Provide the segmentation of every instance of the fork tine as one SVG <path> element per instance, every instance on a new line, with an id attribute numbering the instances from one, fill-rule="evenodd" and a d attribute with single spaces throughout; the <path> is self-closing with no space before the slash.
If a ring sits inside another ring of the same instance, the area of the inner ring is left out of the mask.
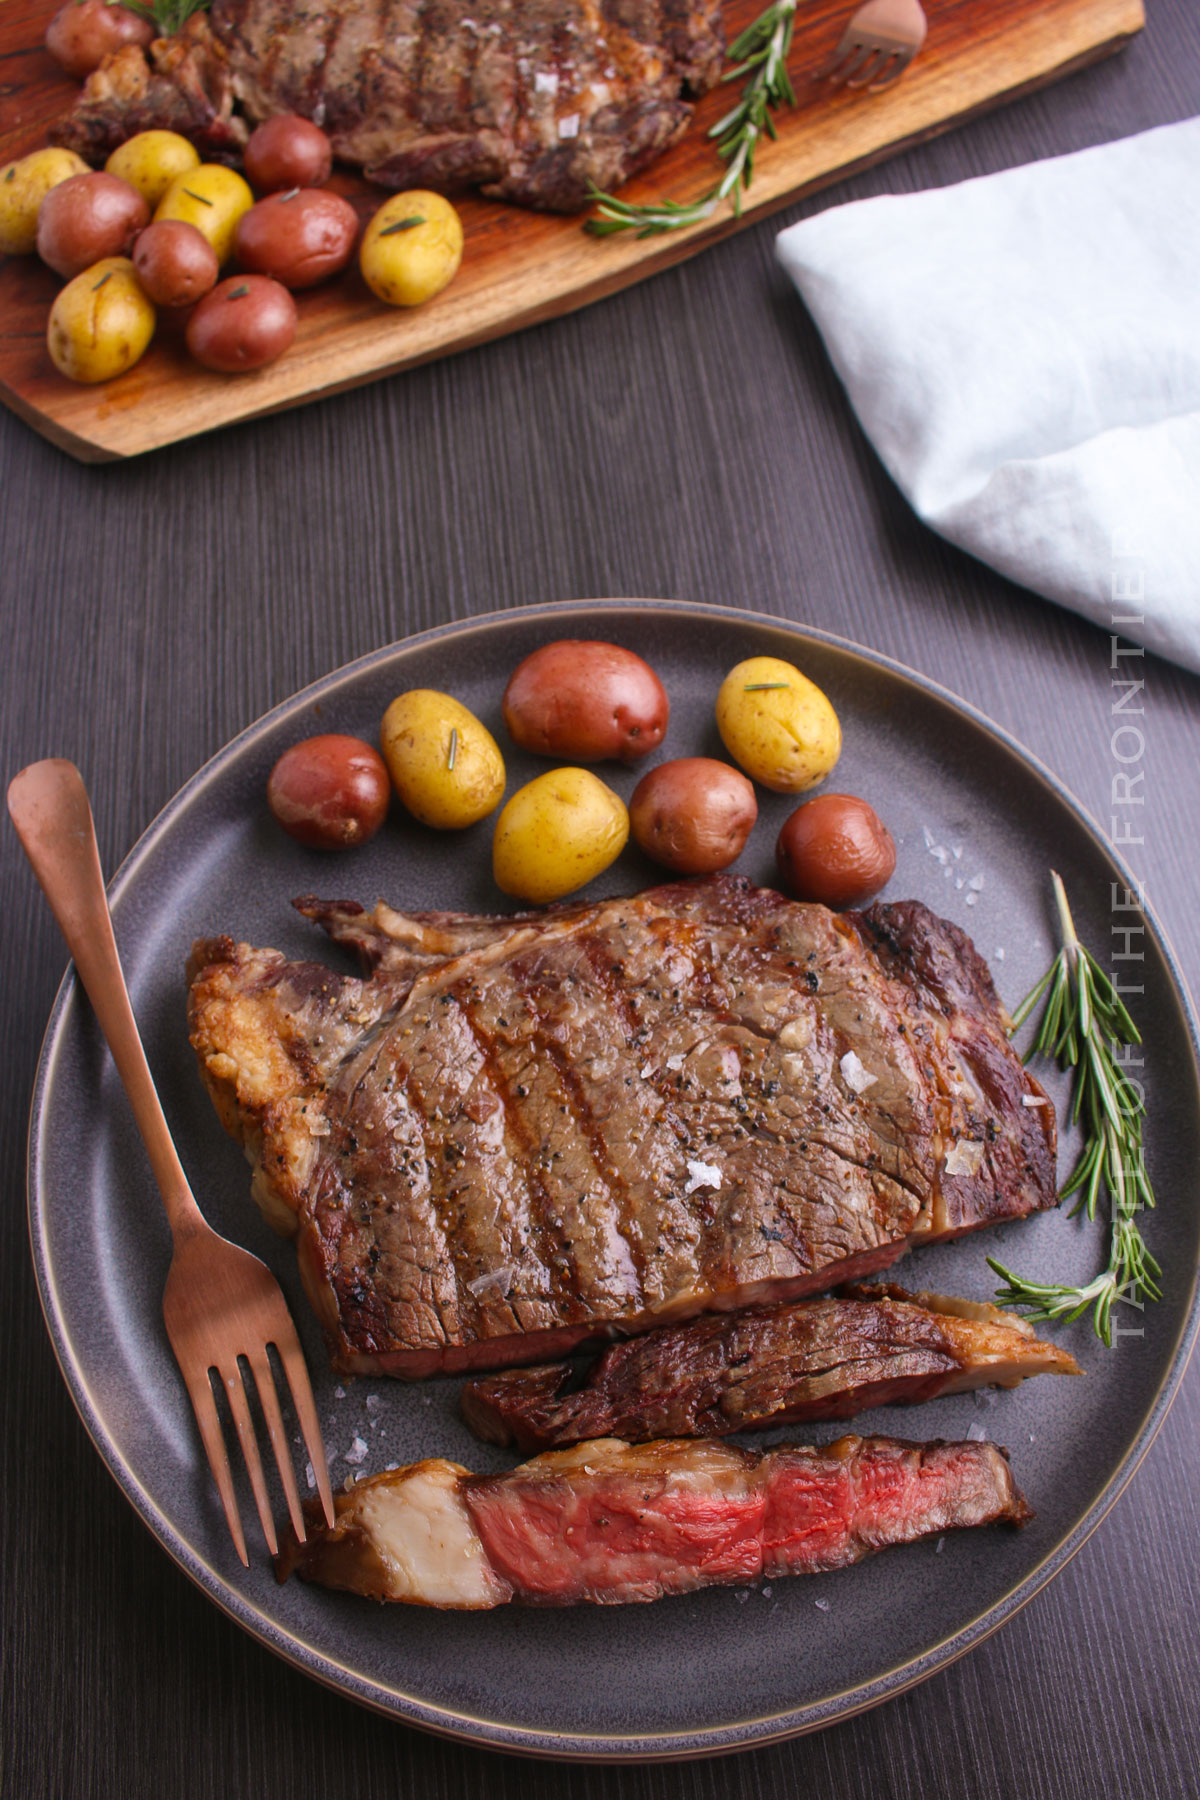
<path id="1" fill-rule="evenodd" d="M 279 1328 L 273 1341 L 286 1375 L 316 1481 L 326 1520 L 331 1528 L 335 1522 L 334 1506 L 324 1446 L 304 1356 L 289 1318 L 287 1332 Z"/>
<path id="2" fill-rule="evenodd" d="M 890 71 L 870 84 L 870 92 L 880 92 L 889 88 L 897 82 L 906 70 L 916 53 L 915 51 L 895 51 L 894 56 L 894 65 Z"/>
<path id="3" fill-rule="evenodd" d="M 264 1349 L 246 1357 L 254 1376 L 260 1403 L 284 1491 L 293 1528 L 299 1541 L 305 1542 L 305 1531 L 300 1499 L 271 1367 Z"/>
<path id="4" fill-rule="evenodd" d="M 219 1370 L 233 1417 L 244 1460 L 248 1471 L 261 1524 L 271 1555 L 277 1554 L 278 1547 L 274 1522 L 267 1493 L 262 1465 L 242 1373 L 236 1361 L 232 1373 L 228 1375 Z"/>
<path id="5" fill-rule="evenodd" d="M 250 1567 L 244 1535 L 234 1491 L 229 1460 L 207 1370 L 198 1376 L 183 1372 L 210 1467 L 216 1483 L 229 1529 L 243 1566 Z"/>
<path id="6" fill-rule="evenodd" d="M 870 61 L 874 59 L 876 52 L 873 46 L 859 43 L 854 49 L 828 77 L 832 85 L 853 85 L 852 78 Z"/>
<path id="7" fill-rule="evenodd" d="M 863 65 L 856 77 L 845 82 L 846 87 L 853 90 L 870 87 L 876 80 L 895 54 L 890 48 L 878 48 L 865 65 Z"/>

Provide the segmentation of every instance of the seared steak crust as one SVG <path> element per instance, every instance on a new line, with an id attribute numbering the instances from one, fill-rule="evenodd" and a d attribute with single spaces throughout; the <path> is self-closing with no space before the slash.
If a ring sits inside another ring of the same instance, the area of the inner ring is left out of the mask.
<path id="1" fill-rule="evenodd" d="M 190 43 L 207 45 L 218 66 L 230 69 L 238 101 L 253 122 L 286 111 L 313 119 L 329 133 L 336 155 L 386 187 L 481 188 L 491 196 L 558 212 L 585 206 L 591 182 L 608 189 L 625 181 L 683 134 L 693 113 L 689 100 L 717 80 L 723 49 L 719 0 L 328 0 L 321 6 L 281 0 L 213 0 L 207 23 L 192 21 Z M 116 92 L 101 80 L 62 129 L 60 141 L 96 155 L 121 126 L 121 88 L 138 88 L 133 64 L 142 63 L 141 92 L 124 102 L 138 118 L 121 136 L 155 122 L 192 135 L 211 132 L 203 117 L 165 90 L 137 49 Z M 153 45 L 149 58 L 156 70 L 170 40 Z M 195 56 L 179 68 L 180 79 L 193 79 Z"/>
<path id="2" fill-rule="evenodd" d="M 318 1505 L 306 1506 L 307 1541 L 301 1545 L 290 1530 L 276 1566 L 280 1580 L 289 1574 L 380 1599 L 463 1609 L 485 1609 L 510 1601 L 547 1606 L 644 1602 L 701 1588 L 839 1569 L 890 1546 L 955 1529 L 1001 1522 L 1022 1526 L 1033 1516 L 1011 1475 L 1004 1452 L 991 1443 L 917 1443 L 848 1436 L 824 1448 L 784 1447 L 759 1455 L 720 1444 L 668 1441 L 635 1447 L 610 1439 L 547 1454 L 500 1476 L 475 1477 L 458 1465 L 436 1460 L 369 1477 L 335 1496 L 336 1522 L 329 1528 Z"/>
<path id="3" fill-rule="evenodd" d="M 852 1287 L 833 1297 L 706 1316 L 613 1345 L 585 1372 L 572 1363 L 518 1369 L 466 1382 L 460 1399 L 464 1418 L 478 1437 L 530 1452 L 612 1435 L 636 1443 L 671 1436 L 712 1436 L 803 1421 L 847 1418 L 879 1405 L 921 1401 L 990 1384 L 1010 1386 L 1039 1373 L 1078 1374 L 1078 1365 L 1069 1354 L 1036 1339 L 1029 1325 L 990 1306 L 907 1293 L 891 1284 Z"/>
<path id="4" fill-rule="evenodd" d="M 961 933 L 914 902 L 839 916 L 725 876 L 501 920 L 302 902 L 301 907 L 360 950 L 376 972 L 363 981 L 220 938 L 193 950 L 190 1034 L 219 1113 L 256 1164 L 255 1196 L 277 1224 L 297 1231 L 301 1267 L 338 1369 L 412 1375 L 549 1359 L 595 1336 L 618 1336 L 707 1311 L 808 1294 L 890 1263 L 908 1247 L 1054 1204 L 1055 1134 L 1052 1111 L 1011 1050 L 990 978 Z M 959 972 L 940 1000 L 927 969 L 957 961 Z"/>
<path id="5" fill-rule="evenodd" d="M 245 121 L 233 114 L 234 90 L 230 63 L 219 43 L 215 42 L 202 15 L 194 15 L 180 34 L 156 40 L 147 50 L 131 44 L 107 58 L 87 80 L 80 102 L 50 130 L 50 141 L 74 151 L 90 163 L 101 163 L 127 138 L 148 129 L 166 129 L 188 138 L 208 159 L 229 161 L 238 156 L 249 135 Z"/>

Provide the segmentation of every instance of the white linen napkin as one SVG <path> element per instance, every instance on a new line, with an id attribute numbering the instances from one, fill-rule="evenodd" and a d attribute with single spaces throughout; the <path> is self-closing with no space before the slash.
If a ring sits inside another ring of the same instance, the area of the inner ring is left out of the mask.
<path id="1" fill-rule="evenodd" d="M 915 195 L 879 197 L 830 209 L 779 234 L 777 252 L 813 315 L 857 415 L 885 465 L 920 517 L 945 537 L 1025 586 L 1200 672 L 1200 122 L 1198 118 L 1089 150 Z"/>

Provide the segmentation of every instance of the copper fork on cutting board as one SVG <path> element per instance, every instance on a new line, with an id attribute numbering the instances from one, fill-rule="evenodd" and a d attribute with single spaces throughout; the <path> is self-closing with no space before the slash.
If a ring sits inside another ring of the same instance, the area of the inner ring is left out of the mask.
<path id="1" fill-rule="evenodd" d="M 867 0 L 853 16 L 833 56 L 816 74 L 836 85 L 879 92 L 896 83 L 923 45 L 927 34 L 927 20 L 919 0 Z"/>
<path id="2" fill-rule="evenodd" d="M 124 1085 L 164 1203 L 175 1243 L 162 1308 L 167 1334 L 186 1384 L 236 1549 L 245 1566 L 249 1561 L 212 1381 L 214 1375 L 224 1389 L 240 1443 L 267 1546 L 275 1554 L 277 1539 L 249 1402 L 249 1384 L 240 1364 L 250 1371 L 297 1537 L 305 1539 L 304 1521 L 268 1350 L 273 1345 L 286 1376 L 328 1524 L 334 1524 L 332 1493 L 312 1390 L 302 1351 L 282 1290 L 261 1260 L 219 1236 L 202 1218 L 173 1144 L 138 1033 L 116 947 L 87 793 L 78 770 L 68 760 L 48 759 L 21 770 L 8 787 L 8 808 L 23 846 L 64 935 Z"/>

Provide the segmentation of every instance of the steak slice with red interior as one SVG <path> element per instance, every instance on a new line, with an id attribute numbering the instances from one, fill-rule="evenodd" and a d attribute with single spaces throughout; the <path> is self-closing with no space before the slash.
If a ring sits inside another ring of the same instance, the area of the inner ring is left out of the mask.
<path id="1" fill-rule="evenodd" d="M 189 1005 L 192 1043 L 220 1115 L 255 1164 L 254 1195 L 277 1226 L 297 1233 L 300 1267 L 338 1370 L 412 1376 L 554 1359 L 578 1345 L 711 1311 L 803 1296 L 888 1265 L 909 1248 L 1055 1204 L 1054 1112 L 1007 1042 L 1004 1016 L 984 966 L 963 933 L 912 901 L 840 916 L 724 876 L 499 921 L 302 902 L 376 965 L 362 980 L 219 938 L 194 947 Z"/>
<path id="2" fill-rule="evenodd" d="M 335 1496 L 336 1522 L 329 1528 L 317 1503 L 306 1504 L 306 1543 L 289 1530 L 275 1568 L 281 1581 L 295 1571 L 305 1579 L 381 1599 L 460 1609 L 486 1609 L 511 1601 L 544 1606 L 645 1601 L 705 1588 L 843 1568 L 887 1547 L 960 1528 L 1000 1522 L 1022 1525 L 1033 1516 L 1011 1475 L 1005 1453 L 990 1442 L 916 1443 L 848 1436 L 824 1448 L 782 1447 L 761 1455 L 712 1442 L 666 1441 L 633 1448 L 612 1438 L 546 1454 L 505 1474 L 475 1477 L 459 1465 L 437 1459 L 365 1478 Z"/>
<path id="3" fill-rule="evenodd" d="M 848 1418 L 877 1406 L 930 1399 L 988 1385 L 1012 1387 L 1037 1373 L 1080 1374 L 1073 1356 L 1037 1339 L 1028 1323 L 989 1305 L 924 1294 L 912 1296 L 892 1284 L 853 1287 L 836 1296 L 706 1316 L 613 1345 L 585 1372 L 570 1362 L 514 1370 L 468 1381 L 460 1397 L 463 1417 L 478 1437 L 530 1452 L 612 1435 L 636 1443 L 677 1436 L 713 1436 L 804 1421 Z"/>
<path id="4" fill-rule="evenodd" d="M 174 71 L 182 87 L 194 78 L 200 46 L 208 46 L 208 61 L 229 72 L 238 102 L 252 123 L 279 113 L 298 113 L 326 129 L 338 159 L 362 168 L 384 187 L 449 190 L 478 186 L 489 196 L 552 211 L 578 211 L 588 203 L 589 189 L 617 187 L 678 139 L 690 123 L 693 98 L 718 79 L 724 49 L 719 0 L 328 0 L 319 8 L 294 6 L 289 0 L 212 0 L 210 12 L 187 26 L 193 54 Z M 101 69 L 54 140 L 98 159 L 135 130 L 164 125 L 213 147 L 207 122 L 158 80 L 168 40 L 123 56 L 124 79 L 115 85 Z"/>

